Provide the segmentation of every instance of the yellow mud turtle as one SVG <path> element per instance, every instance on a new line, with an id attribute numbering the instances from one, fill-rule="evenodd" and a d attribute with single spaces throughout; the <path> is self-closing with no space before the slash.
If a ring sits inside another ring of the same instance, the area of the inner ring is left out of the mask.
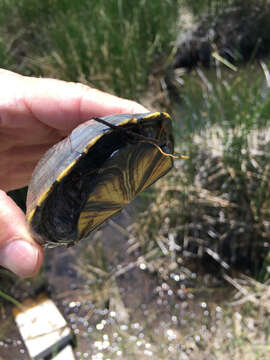
<path id="1" fill-rule="evenodd" d="M 66 138 L 49 149 L 36 167 L 29 185 L 27 197 L 27 217 L 31 231 L 35 239 L 44 246 L 51 247 L 64 244 L 71 245 L 86 237 L 107 219 L 119 211 L 139 193 L 147 188 L 170 170 L 173 166 L 173 160 L 170 155 L 173 151 L 173 140 L 170 116 L 166 113 L 157 112 L 142 114 L 121 114 L 92 119 L 80 125 Z"/>

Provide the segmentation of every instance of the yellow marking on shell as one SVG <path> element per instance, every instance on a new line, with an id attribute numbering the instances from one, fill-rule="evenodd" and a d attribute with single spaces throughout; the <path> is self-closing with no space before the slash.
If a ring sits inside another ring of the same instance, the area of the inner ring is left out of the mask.
<path id="1" fill-rule="evenodd" d="M 41 205 L 46 198 L 47 198 L 49 193 L 54 185 L 53 183 L 39 198 L 37 201 L 35 209 L 32 210 L 27 217 L 29 223 L 32 219 L 35 213 L 37 207 Z M 76 162 L 76 160 L 75 160 L 65 168 L 59 176 L 57 177 L 55 182 L 59 182 L 65 177 Z"/>
<path id="2" fill-rule="evenodd" d="M 138 122 L 138 119 L 134 117 L 135 118 L 128 118 L 119 123 L 118 126 L 123 126 L 130 123 L 135 124 L 139 123 Z"/>
<path id="3" fill-rule="evenodd" d="M 27 217 L 29 224 L 34 216 L 36 209 L 36 207 L 40 206 L 47 197 L 53 185 L 53 183 L 39 198 L 36 205 L 35 209 L 31 210 L 31 211 Z M 69 172 L 71 168 L 75 165 L 76 161 L 75 159 L 73 162 L 68 165 L 56 179 L 56 182 L 60 182 Z M 84 150 L 85 153 L 87 153 L 90 146 L 94 145 L 102 135 L 102 134 L 99 136 L 98 136 L 90 142 Z"/>
<path id="4" fill-rule="evenodd" d="M 104 134 L 101 134 L 97 136 L 88 143 L 84 149 L 83 152 L 86 153 L 88 152 L 89 148 L 93 146 Z"/>
<path id="5" fill-rule="evenodd" d="M 67 175 L 70 170 L 74 165 L 76 162 L 76 160 L 73 161 L 73 162 L 68 165 L 56 179 L 57 182 L 59 182 Z"/>
<path id="6" fill-rule="evenodd" d="M 119 123 L 118 126 L 123 126 L 127 124 L 137 124 L 139 120 L 143 119 L 149 119 L 161 116 L 161 115 L 169 119 L 170 119 L 170 115 L 168 113 L 164 112 L 150 112 L 150 113 L 146 115 L 142 118 L 135 118 L 137 117 L 132 118 L 128 118 Z"/>
<path id="7" fill-rule="evenodd" d="M 40 206 L 44 200 L 45 199 L 47 198 L 48 194 L 50 191 L 52 187 L 52 184 L 40 197 L 37 202 L 37 206 Z"/>
<path id="8" fill-rule="evenodd" d="M 42 203 L 47 197 L 49 193 L 50 192 L 53 185 L 51 185 L 39 198 L 37 201 L 35 208 L 32 210 L 30 212 L 27 216 L 27 219 L 29 223 L 30 223 L 36 211 L 36 208 L 42 204 Z"/>
<path id="9" fill-rule="evenodd" d="M 145 119 L 154 118 L 156 117 L 163 116 L 169 119 L 170 119 L 170 115 L 168 113 L 164 112 L 154 112 L 150 113 L 143 118 Z"/>
<path id="10" fill-rule="evenodd" d="M 35 209 L 31 210 L 31 211 L 27 216 L 27 221 L 30 223 L 33 217 L 36 210 L 37 209 Z"/>

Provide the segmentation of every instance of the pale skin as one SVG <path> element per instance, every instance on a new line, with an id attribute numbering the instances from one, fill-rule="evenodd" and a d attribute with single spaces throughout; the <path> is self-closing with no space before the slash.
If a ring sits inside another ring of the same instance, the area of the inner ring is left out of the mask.
<path id="1" fill-rule="evenodd" d="M 93 117 L 101 117 L 112 114 L 121 113 L 140 113 L 149 112 L 146 108 L 135 102 L 117 97 L 79 83 L 71 83 L 53 79 L 25 77 L 0 68 L 0 202 L 0 265 L 22 277 L 30 277 L 37 273 L 43 261 L 43 250 L 34 240 L 29 232 L 24 213 L 5 192 L 22 187 L 27 185 L 36 164 L 48 148 L 66 136 L 79 124 Z"/>

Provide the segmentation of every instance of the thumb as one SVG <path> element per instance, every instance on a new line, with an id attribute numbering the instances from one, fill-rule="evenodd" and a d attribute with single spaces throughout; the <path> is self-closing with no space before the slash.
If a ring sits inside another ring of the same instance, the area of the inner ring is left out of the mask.
<path id="1" fill-rule="evenodd" d="M 4 191 L 0 190 L 0 265 L 10 270 L 19 276 L 24 277 L 29 277 L 35 274 L 39 269 L 43 259 L 43 254 L 42 249 L 31 237 L 27 229 L 27 225 L 24 213 Z"/>

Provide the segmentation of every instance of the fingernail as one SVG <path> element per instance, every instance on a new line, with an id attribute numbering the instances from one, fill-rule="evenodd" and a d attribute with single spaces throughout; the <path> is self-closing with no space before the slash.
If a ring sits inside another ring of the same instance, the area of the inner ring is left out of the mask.
<path id="1" fill-rule="evenodd" d="M 25 241 L 21 240 L 16 240 L 11 242 L 1 250 L 0 258 L 0 262 L 2 265 L 18 275 L 23 277 L 27 277 L 32 275 L 36 272 L 39 253 L 37 249 L 29 243 Z"/>

